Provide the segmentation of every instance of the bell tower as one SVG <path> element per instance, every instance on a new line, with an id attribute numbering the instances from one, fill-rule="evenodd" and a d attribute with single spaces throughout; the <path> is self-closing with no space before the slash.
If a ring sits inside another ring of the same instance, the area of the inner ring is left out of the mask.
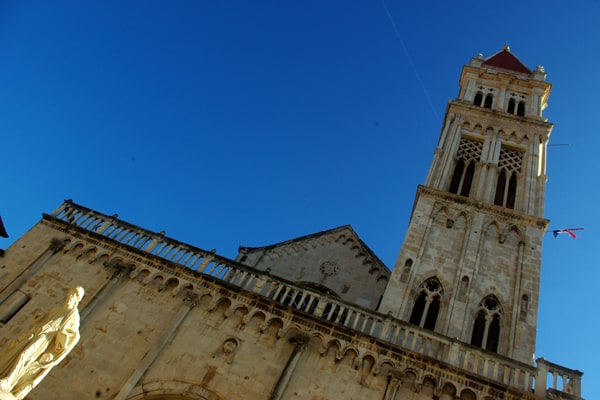
<path id="1" fill-rule="evenodd" d="M 424 185 L 418 188 L 407 234 L 379 309 L 421 327 L 530 364 L 535 348 L 542 242 L 549 221 L 543 218 L 546 177 L 546 148 L 553 125 L 542 116 L 551 88 L 541 65 L 532 72 L 506 47 L 486 59 L 479 55 L 464 66 L 460 77 L 458 97 L 448 104 L 438 144 Z"/>

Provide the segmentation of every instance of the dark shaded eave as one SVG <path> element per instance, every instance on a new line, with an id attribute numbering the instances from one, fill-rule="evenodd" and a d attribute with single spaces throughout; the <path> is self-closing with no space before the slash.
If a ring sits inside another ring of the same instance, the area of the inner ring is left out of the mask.
<path id="1" fill-rule="evenodd" d="M 526 74 L 530 74 L 533 72 L 527 68 L 518 58 L 505 48 L 497 53 L 487 58 L 483 63 L 483 65 L 504 69 Z"/>

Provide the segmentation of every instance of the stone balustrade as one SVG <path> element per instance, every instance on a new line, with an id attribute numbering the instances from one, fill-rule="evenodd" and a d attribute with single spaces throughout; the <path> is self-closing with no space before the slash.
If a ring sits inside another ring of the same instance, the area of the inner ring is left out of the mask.
<path id="1" fill-rule="evenodd" d="M 577 399 L 581 397 L 581 380 L 583 373 L 577 370 L 573 370 L 547 361 L 542 358 L 536 359 L 537 367 L 537 378 L 535 384 L 535 392 L 541 394 L 545 397 L 546 393 L 552 393 L 554 398 Z M 551 384 L 548 383 L 548 377 L 551 377 Z"/>
<path id="2" fill-rule="evenodd" d="M 500 355 L 488 352 L 455 339 L 420 328 L 401 320 L 341 300 L 298 285 L 217 255 L 211 252 L 165 237 L 164 233 L 154 233 L 117 219 L 116 215 L 111 217 L 75 204 L 67 199 L 51 216 L 62 221 L 134 248 L 263 296 L 287 306 L 343 326 L 424 356 L 446 361 L 449 365 L 476 373 L 504 385 L 509 385 L 527 391 L 535 389 L 536 395 L 544 397 L 549 390 L 580 397 L 582 373 L 539 359 L 537 368 Z M 552 385 L 547 387 L 547 374 L 553 375 Z M 564 383 L 561 389 L 556 386 L 559 379 Z"/>

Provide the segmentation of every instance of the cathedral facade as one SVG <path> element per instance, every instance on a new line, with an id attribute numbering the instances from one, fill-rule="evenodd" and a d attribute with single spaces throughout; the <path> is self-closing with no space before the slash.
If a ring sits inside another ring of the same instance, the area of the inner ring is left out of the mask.
<path id="1" fill-rule="evenodd" d="M 581 372 L 540 359 L 534 360 L 543 236 L 549 223 L 544 217 L 546 147 L 553 127 L 542 115 L 551 89 L 542 66 L 530 71 L 507 47 L 490 57 L 476 56 L 462 70 L 457 98 L 449 102 L 433 160 L 425 182 L 417 191 L 408 230 L 395 266 L 391 272 L 348 225 L 256 249 L 242 246 L 234 261 L 66 200 L 21 237 L 0 257 L 0 346 L 28 331 L 31 324 L 64 299 L 66 289 L 82 285 L 87 292 L 80 305 L 81 339 L 72 352 L 28 395 L 28 399 L 202 400 L 271 399 L 333 400 L 338 399 L 462 399 L 581 399 Z"/>

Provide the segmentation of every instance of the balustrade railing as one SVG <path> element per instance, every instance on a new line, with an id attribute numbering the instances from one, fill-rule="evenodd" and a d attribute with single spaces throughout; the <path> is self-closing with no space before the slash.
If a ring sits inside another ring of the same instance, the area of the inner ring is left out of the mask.
<path id="1" fill-rule="evenodd" d="M 444 361 L 453 366 L 470 371 L 503 384 L 529 391 L 535 387 L 536 394 L 546 393 L 546 377 L 550 372 L 554 377 L 552 389 L 580 396 L 581 373 L 539 359 L 537 368 L 500 355 L 490 353 L 478 348 L 394 318 L 294 284 L 290 282 L 217 255 L 211 252 L 165 237 L 164 233 L 153 233 L 119 220 L 116 215 L 111 217 L 67 201 L 51 215 L 57 219 L 109 238 L 126 245 L 258 294 L 285 305 L 387 342 L 416 353 Z M 557 389 L 557 377 L 560 377 L 565 386 L 561 389 Z"/>

